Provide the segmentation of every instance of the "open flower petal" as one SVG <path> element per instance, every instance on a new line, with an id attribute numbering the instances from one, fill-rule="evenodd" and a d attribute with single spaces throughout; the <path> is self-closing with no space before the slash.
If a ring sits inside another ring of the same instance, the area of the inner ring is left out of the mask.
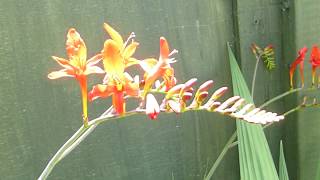
<path id="1" fill-rule="evenodd" d="M 109 25 L 110 24 L 104 23 L 104 27 L 105 29 L 113 40 L 116 42 L 119 48 L 123 46 L 124 42 L 120 34 Z"/>
<path id="2" fill-rule="evenodd" d="M 167 40 L 163 37 L 160 37 L 160 60 L 159 58 L 160 62 L 162 60 L 166 61 L 168 59 L 169 55 L 170 52 L 169 47 Z"/>
<path id="3" fill-rule="evenodd" d="M 89 91 L 88 97 L 89 101 L 92 101 L 100 97 L 107 97 L 113 94 L 113 89 L 115 88 L 107 85 L 99 84 L 97 86 L 96 84 L 90 92 Z"/>
<path id="4" fill-rule="evenodd" d="M 125 67 L 125 65 L 123 61 L 123 58 L 121 57 L 119 48 L 115 42 L 115 41 L 108 39 L 110 40 L 106 40 L 104 44 L 104 49 L 102 50 L 103 58 L 103 62 L 105 70 L 109 75 L 110 78 L 112 76 L 121 77 L 124 71 Z"/>
<path id="5" fill-rule="evenodd" d="M 57 79 L 63 77 L 75 77 L 73 76 L 69 74 L 68 74 L 66 70 L 61 70 L 59 71 L 54 71 L 49 74 L 48 73 L 48 78 L 51 79 Z"/>
<path id="6" fill-rule="evenodd" d="M 124 51 L 123 54 L 124 59 L 128 59 L 135 53 L 136 49 L 139 44 L 140 43 L 134 42 L 133 42 L 127 46 Z"/>
<path id="7" fill-rule="evenodd" d="M 87 49 L 85 44 L 79 33 L 73 28 L 70 28 L 67 35 L 66 48 L 67 54 L 70 59 L 75 56 L 76 57 L 84 64 L 84 61 L 86 61 L 87 55 Z"/>
<path id="8" fill-rule="evenodd" d="M 85 70 L 84 75 L 95 74 L 103 74 L 106 72 L 104 70 L 97 66 L 89 66 L 88 68 L 87 66 L 86 72 Z"/>
<path id="9" fill-rule="evenodd" d="M 75 67 L 72 65 L 71 65 L 69 61 L 63 58 L 58 57 L 54 56 L 51 57 L 58 63 L 58 64 L 67 69 L 73 69 L 77 68 Z"/>

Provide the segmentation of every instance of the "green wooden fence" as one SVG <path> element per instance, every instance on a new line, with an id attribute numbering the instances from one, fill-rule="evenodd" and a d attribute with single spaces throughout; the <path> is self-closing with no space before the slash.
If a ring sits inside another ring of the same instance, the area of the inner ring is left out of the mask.
<path id="1" fill-rule="evenodd" d="M 231 78 L 226 46 L 226 42 L 231 42 L 247 81 L 250 84 L 254 67 L 254 58 L 250 52 L 249 46 L 253 41 L 262 46 L 272 43 L 276 49 L 277 70 L 271 73 L 264 71 L 261 63 L 255 94 L 255 103 L 260 104 L 266 99 L 270 98 L 288 89 L 288 65 L 294 58 L 298 49 L 304 45 L 310 46 L 314 43 L 320 43 L 320 7 L 317 0 L 292 1 L 278 0 L 153 0 L 115 0 L 75 1 L 51 0 L 37 1 L 0 0 L 0 128 L 0 174 L 3 179 L 36 179 L 50 158 L 63 143 L 81 124 L 81 104 L 79 91 L 76 82 L 68 80 L 50 81 L 46 78 L 48 73 L 59 68 L 51 58 L 52 55 L 63 56 L 66 31 L 71 27 L 76 27 L 86 42 L 90 55 L 100 51 L 107 36 L 102 27 L 103 22 L 108 22 L 123 35 L 128 35 L 132 30 L 137 34 L 137 41 L 141 43 L 136 57 L 158 56 L 158 42 L 160 36 L 166 36 L 171 46 L 179 50 L 178 61 L 174 66 L 177 71 L 176 75 L 182 82 L 192 77 L 198 77 L 201 82 L 212 78 L 218 86 L 231 86 Z M 110 122 L 101 126 L 65 159 L 55 168 L 49 179 L 110 179 L 114 180 L 145 179 L 177 179 L 188 180 L 201 179 L 212 165 L 235 128 L 235 121 L 216 114 L 204 113 L 189 113 L 178 115 L 161 115 L 158 121 L 151 121 L 145 116 L 137 116 Z M 279 141 L 283 138 L 286 160 L 290 179 L 315 179 L 317 169 L 320 165 L 319 122 L 319 110 L 311 109 L 291 115 L 286 121 L 274 125 L 265 131 L 276 163 L 279 156 Z M 240 179 L 237 148 L 233 148 L 218 168 L 212 179 Z M 270 110 L 282 112 L 305 95 L 300 93 L 298 97 L 292 97 L 271 106 Z M 89 105 L 89 117 L 94 118 L 105 109 L 110 101 L 100 100 Z M 102 77 L 90 77 L 90 84 L 100 81 Z M 311 79 L 309 73 L 306 78 Z"/>

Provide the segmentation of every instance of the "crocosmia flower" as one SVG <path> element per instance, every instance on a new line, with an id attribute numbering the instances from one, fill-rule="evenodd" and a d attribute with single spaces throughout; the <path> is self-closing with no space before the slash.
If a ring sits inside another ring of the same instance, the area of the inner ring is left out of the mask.
<path id="1" fill-rule="evenodd" d="M 63 58 L 53 56 L 53 59 L 64 68 L 62 70 L 51 72 L 48 76 L 49 79 L 57 79 L 63 77 L 74 77 L 79 83 L 81 90 L 82 95 L 83 113 L 84 125 L 86 125 L 88 120 L 87 105 L 87 81 L 86 76 L 90 74 L 97 73 L 106 73 L 99 67 L 95 65 L 101 60 L 102 56 L 101 54 L 96 55 L 87 61 L 87 49 L 85 44 L 79 33 L 73 28 L 70 28 L 67 34 L 66 49 L 68 60 Z"/>
<path id="2" fill-rule="evenodd" d="M 105 40 L 103 51 L 102 49 L 102 57 L 105 70 L 107 74 L 104 83 L 94 86 L 92 90 L 89 94 L 89 100 L 93 100 L 99 97 L 107 97 L 112 95 L 113 106 L 116 112 L 121 115 L 125 112 L 125 106 L 124 95 L 126 94 L 130 96 L 139 96 L 139 82 L 134 82 L 132 78 L 129 74 L 124 72 L 126 68 L 139 62 L 136 59 L 131 57 L 134 53 L 139 43 L 133 41 L 134 34 L 133 32 L 125 43 L 124 43 L 122 38 L 120 34 L 107 24 L 104 24 L 104 26 L 107 31 L 112 39 Z M 129 43 L 130 40 L 132 40 L 130 44 Z"/>
<path id="3" fill-rule="evenodd" d="M 310 62 L 312 66 L 312 85 L 316 85 L 315 84 L 316 68 L 319 67 L 320 67 L 320 51 L 318 47 L 317 46 L 313 46 L 311 53 L 310 60 Z M 318 78 L 318 81 L 320 81 L 320 78 Z M 318 84 L 319 86 L 319 83 Z"/>
<path id="4" fill-rule="evenodd" d="M 289 73 L 290 77 L 290 85 L 292 89 L 293 87 L 293 78 L 294 72 L 298 64 L 299 66 L 300 64 L 300 73 L 302 85 L 303 88 L 304 84 L 304 76 L 303 72 L 305 55 L 308 50 L 306 47 L 303 47 L 303 48 L 299 50 L 298 55 L 298 56 L 295 61 L 291 64 Z"/>
<path id="5" fill-rule="evenodd" d="M 174 58 L 170 58 L 170 56 L 178 52 L 176 51 L 178 50 L 172 50 L 174 51 L 170 52 L 169 47 L 169 45 L 167 41 L 164 37 L 160 37 L 160 56 L 158 62 L 157 60 L 152 58 L 146 59 L 140 62 L 141 67 L 143 68 L 145 72 L 144 77 L 144 94 L 141 96 L 145 97 L 145 96 L 148 92 L 152 86 L 152 85 L 158 78 L 162 77 L 164 81 L 166 87 L 166 91 L 168 90 L 176 84 L 176 80 L 174 76 L 174 70 L 170 65 L 170 64 L 175 62 Z"/>

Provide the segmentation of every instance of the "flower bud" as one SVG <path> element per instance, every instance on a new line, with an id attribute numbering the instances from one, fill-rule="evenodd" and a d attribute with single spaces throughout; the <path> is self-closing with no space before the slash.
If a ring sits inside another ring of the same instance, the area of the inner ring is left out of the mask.
<path id="1" fill-rule="evenodd" d="M 158 114 L 160 113 L 160 108 L 158 103 L 156 99 L 152 94 L 148 94 L 146 97 L 146 114 L 152 119 L 156 119 Z"/>

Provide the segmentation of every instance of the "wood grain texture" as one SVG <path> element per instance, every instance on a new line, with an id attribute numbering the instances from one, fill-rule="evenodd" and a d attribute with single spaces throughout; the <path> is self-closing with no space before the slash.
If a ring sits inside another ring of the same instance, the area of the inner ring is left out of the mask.
<path id="1" fill-rule="evenodd" d="M 80 93 L 75 81 L 70 79 L 50 81 L 46 77 L 49 72 L 59 69 L 58 65 L 51 59 L 52 55 L 64 57 L 65 34 L 68 28 L 75 27 L 86 42 L 90 56 L 100 51 L 107 36 L 102 27 L 103 22 L 108 22 L 123 35 L 128 35 L 132 30 L 137 34 L 137 41 L 141 43 L 136 56 L 138 58 L 152 56 L 157 57 L 159 36 L 165 36 L 169 41 L 171 46 L 179 50 L 178 61 L 175 65 L 177 77 L 183 81 L 193 77 L 198 77 L 200 82 L 210 79 L 215 80 L 217 86 L 230 86 L 229 68 L 225 45 L 227 41 L 234 41 L 232 2 L 223 0 L 213 1 L 158 0 L 154 1 L 141 0 L 111 1 L 90 1 L 86 0 L 72 1 L 55 0 L 37 1 L 3 0 L 0 7 L 0 85 L 0 120 L 0 175 L 6 179 L 35 179 L 58 148 L 81 124 L 81 109 Z M 189 113 L 181 115 L 161 115 L 158 121 L 149 121 L 144 115 L 110 122 L 102 125 L 86 140 L 55 168 L 49 179 L 111 179 L 115 180 L 146 179 L 181 179 L 186 180 L 201 179 L 206 171 L 211 166 L 234 129 L 234 121 L 222 117 L 211 113 Z M 237 153 L 234 148 L 228 155 L 219 168 L 213 179 L 239 179 Z M 89 105 L 89 118 L 97 117 L 110 104 L 110 100 L 100 100 Z M 90 77 L 90 85 L 101 81 L 101 76 Z"/>
<path id="2" fill-rule="evenodd" d="M 320 163 L 320 142 L 319 144 L 320 135 L 319 130 L 320 126 L 319 119 L 320 113 L 319 109 L 307 109 L 309 110 L 301 111 L 296 114 L 297 120 L 297 127 L 296 131 L 298 135 L 297 138 L 298 149 L 297 153 L 298 161 L 298 167 L 299 171 L 297 179 L 316 179 L 317 168 L 319 167 Z M 311 50 L 312 45 L 317 44 L 319 47 L 320 37 L 320 32 L 319 34 L 320 26 L 320 22 L 319 20 L 320 16 L 318 12 L 320 11 L 319 1 L 315 0 L 307 0 L 305 1 L 294 1 L 295 3 L 294 10 L 295 8 L 295 50 L 297 51 L 304 46 L 309 47 L 309 54 Z M 309 61 L 309 55 L 305 59 L 305 77 L 307 86 L 311 86 L 311 66 L 308 61 Z M 297 99 L 298 102 L 301 101 L 304 96 L 308 96 L 310 101 L 314 98 L 318 100 L 320 99 L 320 95 L 318 91 L 314 93 L 300 93 Z M 299 83 L 299 78 L 297 78 L 297 79 Z"/>

